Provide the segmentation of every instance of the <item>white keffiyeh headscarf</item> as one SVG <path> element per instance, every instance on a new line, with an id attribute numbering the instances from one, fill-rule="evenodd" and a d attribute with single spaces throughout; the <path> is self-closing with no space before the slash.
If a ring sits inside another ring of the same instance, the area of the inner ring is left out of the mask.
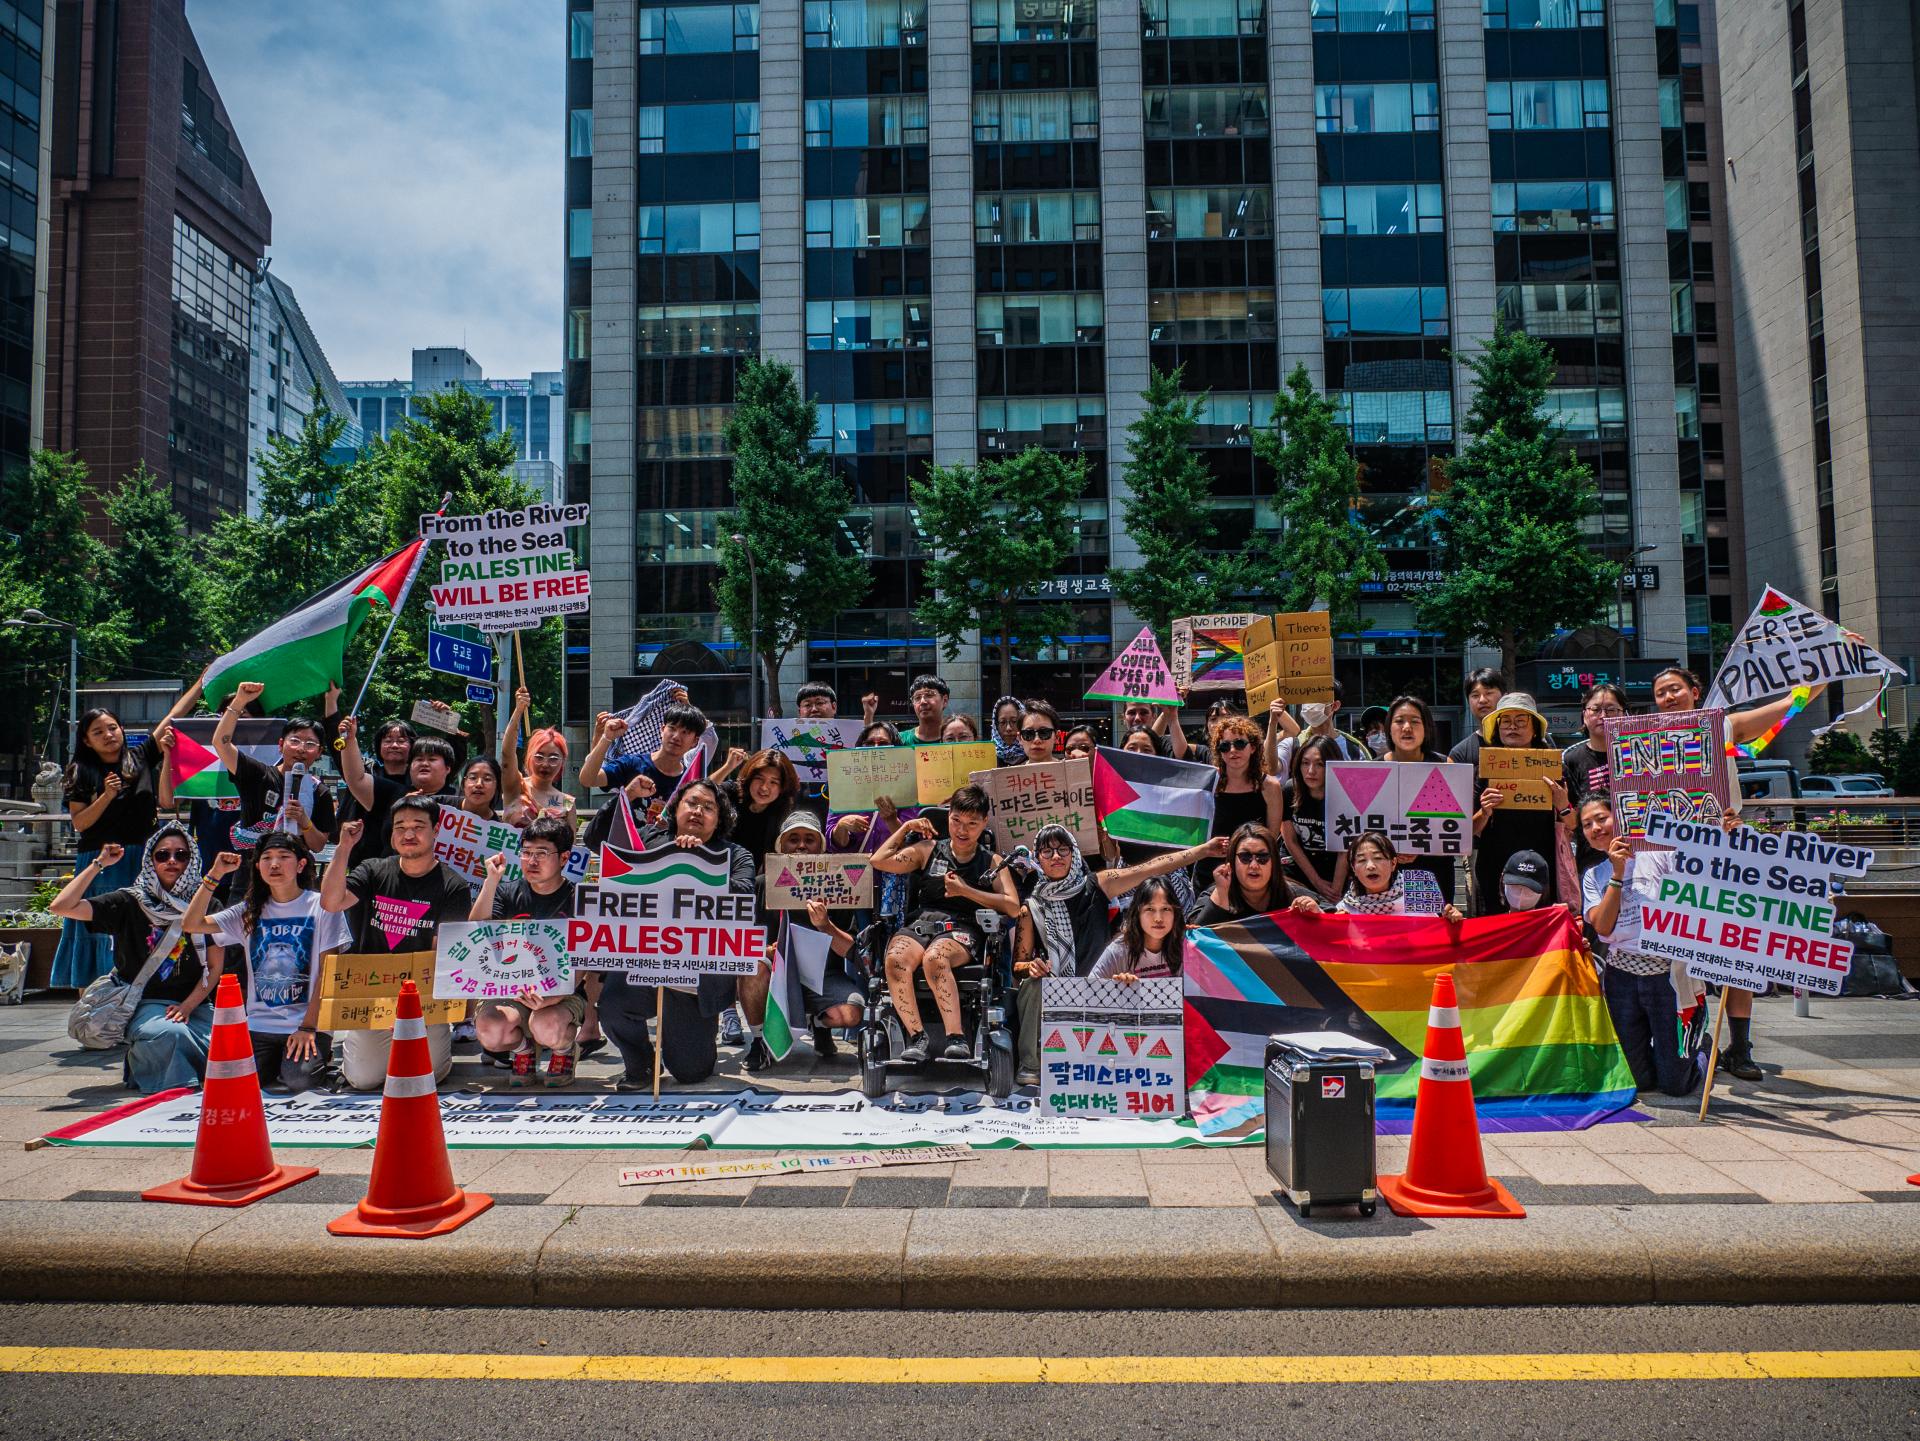
<path id="1" fill-rule="evenodd" d="M 1068 902 L 1080 896 L 1093 881 L 1073 834 L 1062 825 L 1049 825 L 1042 828 L 1034 837 L 1035 850 L 1049 841 L 1065 840 L 1072 849 L 1072 859 L 1067 875 L 1056 881 L 1043 875 L 1030 897 L 1029 908 L 1035 911 L 1051 975 L 1058 977 L 1070 977 L 1076 974 L 1078 953 L 1071 911 Z"/>
<path id="2" fill-rule="evenodd" d="M 201 880 L 201 868 L 197 847 L 190 832 L 180 822 L 170 821 L 161 825 L 148 840 L 143 851 L 140 869 L 133 888 L 138 894 L 142 908 L 151 924 L 160 927 L 171 927 L 185 912 Z M 155 870 L 153 852 L 162 840 L 175 836 L 185 844 L 188 856 L 186 868 L 171 889 L 163 886 Z"/>

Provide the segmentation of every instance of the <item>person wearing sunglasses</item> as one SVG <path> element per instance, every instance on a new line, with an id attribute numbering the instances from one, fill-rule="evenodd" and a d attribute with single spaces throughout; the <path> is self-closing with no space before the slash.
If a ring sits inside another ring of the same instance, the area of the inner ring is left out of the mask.
<path id="1" fill-rule="evenodd" d="M 1277 836 L 1284 815 L 1284 786 L 1278 777 L 1267 775 L 1263 729 L 1249 717 L 1229 711 L 1214 721 L 1209 731 L 1209 749 L 1219 776 L 1214 793 L 1215 807 L 1212 836 L 1228 836 L 1247 823 L 1260 823 Z M 1212 882 L 1212 875 L 1196 872 L 1192 883 L 1195 894 L 1202 894 Z"/>
<path id="2" fill-rule="evenodd" d="M 1248 822 L 1237 827 L 1228 840 L 1228 864 L 1216 867 L 1214 885 L 1187 913 L 1187 926 L 1209 926 L 1283 909 L 1300 893 L 1285 880 L 1279 869 L 1280 846 L 1274 832 L 1261 822 Z"/>
<path id="3" fill-rule="evenodd" d="M 1060 718 L 1056 709 L 1047 701 L 1035 699 L 1026 702 L 1019 737 L 1024 763 L 1043 764 L 1055 759 L 1055 743 L 1062 730 Z"/>

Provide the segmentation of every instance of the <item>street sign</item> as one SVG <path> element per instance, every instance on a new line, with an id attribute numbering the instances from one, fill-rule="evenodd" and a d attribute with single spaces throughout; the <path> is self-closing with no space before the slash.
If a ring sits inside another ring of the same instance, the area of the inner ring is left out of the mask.
<path id="1" fill-rule="evenodd" d="M 466 689 L 466 699 L 471 702 L 475 702 L 483 704 L 493 704 L 496 697 L 496 688 L 488 684 L 470 683 Z"/>
<path id="2" fill-rule="evenodd" d="M 494 655 L 491 645 L 481 640 L 468 639 L 436 629 L 429 629 L 428 665 L 430 670 L 488 684 L 494 680 Z"/>

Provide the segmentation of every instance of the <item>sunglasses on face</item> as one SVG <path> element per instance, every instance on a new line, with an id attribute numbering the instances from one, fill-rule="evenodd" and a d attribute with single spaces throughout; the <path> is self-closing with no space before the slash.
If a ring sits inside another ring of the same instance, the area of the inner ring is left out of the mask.
<path id="1" fill-rule="evenodd" d="M 1251 748 L 1255 742 L 1245 736 L 1221 740 L 1217 747 L 1223 752 L 1234 752 Z"/>
<path id="2" fill-rule="evenodd" d="M 1052 726 L 1024 727 L 1019 734 L 1023 740 L 1032 741 L 1049 740 L 1053 738 L 1056 732 Z"/>
<path id="3" fill-rule="evenodd" d="M 1250 866 L 1270 865 L 1272 861 L 1272 854 L 1268 851 L 1258 851 L 1242 850 L 1235 853 L 1235 860 L 1243 865 Z"/>
<path id="4" fill-rule="evenodd" d="M 169 849 L 157 850 L 153 853 L 153 860 L 157 863 L 173 861 L 184 862 L 188 860 L 188 852 L 184 850 Z"/>

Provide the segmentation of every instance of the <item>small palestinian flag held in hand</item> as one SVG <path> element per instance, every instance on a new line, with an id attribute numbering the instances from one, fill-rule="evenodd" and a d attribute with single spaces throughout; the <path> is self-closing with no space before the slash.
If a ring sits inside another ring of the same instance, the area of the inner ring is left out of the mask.
<path id="1" fill-rule="evenodd" d="M 1100 746 L 1093 762 L 1093 787 L 1096 812 L 1112 839 L 1176 849 L 1203 844 L 1210 836 L 1215 810 L 1214 791 L 1219 775 L 1215 767 Z"/>

